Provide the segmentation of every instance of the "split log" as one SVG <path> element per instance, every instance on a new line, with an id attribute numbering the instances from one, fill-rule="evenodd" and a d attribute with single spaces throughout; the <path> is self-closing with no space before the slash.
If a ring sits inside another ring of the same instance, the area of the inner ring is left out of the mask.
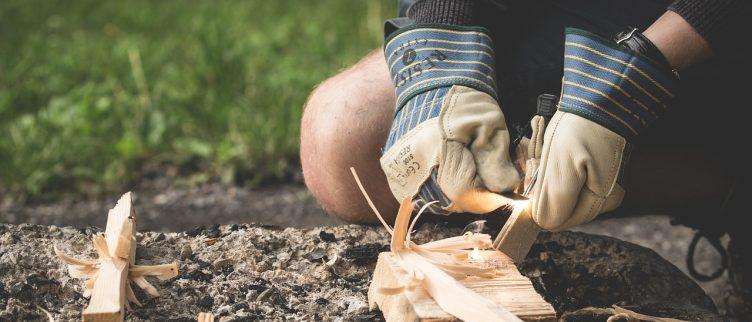
<path id="1" fill-rule="evenodd" d="M 410 197 L 406 197 L 401 203 L 393 228 L 386 223 L 371 201 L 354 169 L 350 168 L 356 183 L 376 215 L 392 236 L 390 252 L 380 254 L 368 294 L 370 309 L 379 307 L 387 321 L 448 321 L 460 319 L 467 321 L 519 321 L 523 318 L 539 321 L 556 319 L 556 311 L 535 290 L 530 280 L 521 275 L 510 258 L 498 251 L 479 251 L 492 247 L 490 235 L 470 232 L 462 235 L 421 244 L 412 243 L 411 234 L 415 224 L 421 215 L 432 202 L 422 206 L 410 225 L 410 218 L 414 205 Z M 483 208 L 497 204 L 510 204 L 510 199 L 497 194 L 472 192 L 461 197 L 455 202 L 463 209 Z"/>
<path id="2" fill-rule="evenodd" d="M 492 278 L 470 277 L 457 281 L 468 289 L 477 293 L 504 308 L 510 313 L 526 321 L 555 321 L 556 313 L 552 306 L 543 299 L 536 291 L 528 278 L 520 274 L 510 259 L 498 251 L 480 251 L 482 255 L 488 263 L 492 263 L 501 272 Z M 407 278 L 406 273 L 396 261 L 394 255 L 390 252 L 380 253 L 368 294 L 369 304 L 372 310 L 377 307 L 381 310 L 386 321 L 456 321 L 456 318 L 442 310 L 436 302 L 422 286 L 416 286 L 411 292 L 401 292 L 397 294 L 386 294 L 379 289 L 388 289 L 400 287 Z"/>

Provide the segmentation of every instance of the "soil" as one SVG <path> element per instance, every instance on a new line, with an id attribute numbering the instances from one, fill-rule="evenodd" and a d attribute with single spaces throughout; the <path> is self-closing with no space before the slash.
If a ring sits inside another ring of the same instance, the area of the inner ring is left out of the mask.
<path id="1" fill-rule="evenodd" d="M 158 233 L 179 232 L 215 231 L 215 225 L 252 224 L 255 228 L 264 225 L 274 225 L 283 227 L 306 228 L 323 227 L 343 224 L 330 218 L 320 209 L 299 178 L 288 183 L 256 188 L 229 186 L 211 182 L 192 186 L 179 185 L 173 180 L 158 178 L 130 187 L 136 193 L 135 206 L 139 213 L 139 230 Z M 35 203 L 20 203 L 7 199 L 0 201 L 0 223 L 54 225 L 59 227 L 72 226 L 74 230 L 90 233 L 105 225 L 106 210 L 112 207 L 119 195 L 113 194 L 102 198 L 82 198 L 78 196 L 67 196 L 55 202 Z M 689 243 L 694 233 L 691 229 L 681 226 L 672 226 L 667 216 L 655 216 L 604 219 L 576 228 L 577 231 L 610 236 L 652 249 L 686 274 L 687 270 L 685 259 Z M 720 278 L 709 282 L 698 282 L 714 301 L 722 314 L 726 314 L 729 286 L 726 274 Z M 719 257 L 707 243 L 700 242 L 696 258 L 696 266 L 700 272 L 711 272 L 718 267 Z M 6 295 L 5 289 L 0 289 L 0 300 Z"/>
<path id="2" fill-rule="evenodd" d="M 278 184 L 257 188 L 230 186 L 217 183 L 209 183 L 193 186 L 182 186 L 168 179 L 159 179 L 145 182 L 129 189 L 135 192 L 134 206 L 139 212 L 139 229 L 166 232 L 175 232 L 188 230 L 198 226 L 218 224 L 235 224 L 255 222 L 286 227 L 309 227 L 331 225 L 338 223 L 324 213 L 302 183 L 292 183 Z M 83 227 L 90 226 L 104 226 L 107 212 L 116 202 L 121 194 L 112 194 L 101 198 L 81 198 L 81 196 L 65 196 L 59 201 L 48 203 L 21 203 L 8 200 L 0 205 L 0 222 L 17 224 L 24 223 L 49 225 Z"/>
<path id="3" fill-rule="evenodd" d="M 126 313 L 129 321 L 157 320 L 194 321 L 199 312 L 212 312 L 223 321 L 280 320 L 324 320 L 329 321 L 380 320 L 380 312 L 368 312 L 366 293 L 378 253 L 386 248 L 388 236 L 383 228 L 350 225 L 303 229 L 244 224 L 195 229 L 178 233 L 142 232 L 138 234 L 137 264 L 179 263 L 180 276 L 164 282 L 154 281 L 162 295 L 153 299 L 137 289 L 137 296 L 144 305 Z M 671 264 L 649 249 L 612 238 L 581 233 L 543 233 L 528 258 L 521 266 L 523 271 L 559 313 L 569 312 L 579 321 L 578 310 L 589 306 L 608 307 L 613 304 L 644 313 L 688 319 L 718 320 L 712 300 L 692 281 Z M 45 320 L 47 310 L 57 321 L 78 319 L 88 300 L 82 297 L 82 282 L 69 277 L 64 264 L 53 255 L 52 248 L 54 244 L 67 253 L 91 259 L 95 256 L 89 237 L 98 229 L 20 224 L 1 224 L 0 229 L 0 320 Z M 457 235 L 462 230 L 428 222 L 418 229 L 416 240 L 420 242 Z"/>

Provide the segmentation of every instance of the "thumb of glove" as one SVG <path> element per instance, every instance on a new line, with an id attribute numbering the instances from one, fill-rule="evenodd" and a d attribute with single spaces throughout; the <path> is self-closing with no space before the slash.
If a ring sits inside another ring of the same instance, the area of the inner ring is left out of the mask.
<path id="1" fill-rule="evenodd" d="M 511 191 L 519 182 L 519 175 L 512 162 L 509 155 L 510 136 L 506 124 L 504 116 L 495 99 L 483 92 L 467 90 L 460 90 L 452 99 L 442 120 L 442 125 L 447 139 L 465 144 L 473 156 L 476 167 L 477 174 L 485 188 L 494 192 Z"/>

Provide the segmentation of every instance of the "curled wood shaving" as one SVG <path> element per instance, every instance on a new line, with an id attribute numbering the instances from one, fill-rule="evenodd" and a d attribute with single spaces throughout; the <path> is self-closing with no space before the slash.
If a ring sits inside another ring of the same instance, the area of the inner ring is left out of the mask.
<path id="1" fill-rule="evenodd" d="M 173 278 L 178 275 L 178 269 L 176 263 L 169 263 L 171 264 L 151 265 L 131 265 L 129 269 L 129 277 L 152 276 L 156 277 L 160 280 L 165 280 Z"/>
<path id="2" fill-rule="evenodd" d="M 103 234 L 92 235 L 92 242 L 98 255 L 97 261 L 91 261 L 79 259 L 68 255 L 61 251 L 57 246 L 52 246 L 57 257 L 61 259 L 67 266 L 68 272 L 71 277 L 85 280 L 83 297 L 89 297 L 99 274 L 99 268 L 102 262 L 109 261 L 122 262 L 124 266 L 127 262 L 119 258 L 112 258 L 109 253 L 106 239 Z M 129 280 L 143 289 L 149 294 L 153 296 L 159 296 L 158 290 L 149 282 L 144 278 L 147 276 L 153 276 L 160 280 L 165 280 L 176 277 L 178 273 L 177 263 L 169 263 L 171 264 L 153 265 L 130 265 L 128 274 Z M 126 293 L 128 301 L 140 306 L 142 305 L 137 299 L 129 282 L 126 286 Z"/>
<path id="3" fill-rule="evenodd" d="M 589 313 L 599 315 L 610 315 L 607 320 L 608 322 L 617 321 L 633 321 L 656 322 L 686 322 L 688 321 L 671 318 L 652 316 L 635 312 L 615 305 L 610 308 L 605 308 L 589 307 L 583 308 L 571 313 L 565 313 L 562 317 L 562 319 L 566 319 L 570 314 L 580 313 Z"/>
<path id="4" fill-rule="evenodd" d="M 51 322 L 55 322 L 55 320 L 51 313 L 42 307 L 38 305 L 35 306 L 44 313 L 48 317 L 48 321 Z"/>
<path id="5" fill-rule="evenodd" d="M 420 245 L 411 241 L 411 233 L 417 220 L 429 205 L 421 207 L 412 223 L 410 219 L 414 206 L 409 197 L 402 200 L 393 228 L 388 225 L 376 208 L 365 190 L 355 170 L 351 167 L 351 172 L 357 184 L 368 203 L 382 224 L 392 236 L 390 248 L 396 262 L 406 273 L 402 277 L 401 285 L 397 287 L 378 289 L 382 294 L 393 295 L 414 290 L 418 286 L 422 286 L 444 311 L 464 321 L 521 321 L 520 319 L 491 301 L 460 284 L 458 280 L 470 277 L 491 278 L 498 275 L 497 269 L 484 262 L 469 261 L 469 253 L 476 248 L 485 249 L 490 248 L 492 244 L 490 236 L 486 234 L 469 233 Z M 508 200 L 494 197 L 495 202 L 508 202 Z M 480 205 L 473 205 L 472 209 L 480 209 Z"/>
<path id="6" fill-rule="evenodd" d="M 126 288 L 126 294 L 128 301 L 126 304 L 127 304 L 129 309 L 130 309 L 129 304 L 131 302 L 135 304 L 139 307 L 143 305 L 138 300 L 135 295 L 131 286 L 128 284 Z"/>

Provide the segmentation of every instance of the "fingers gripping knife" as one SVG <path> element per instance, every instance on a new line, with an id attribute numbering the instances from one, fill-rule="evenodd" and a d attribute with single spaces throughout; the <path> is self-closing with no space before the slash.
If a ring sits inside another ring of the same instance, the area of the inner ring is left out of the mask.
<path id="1" fill-rule="evenodd" d="M 493 245 L 496 249 L 506 254 L 516 263 L 523 261 L 537 237 L 538 233 L 542 230 L 534 221 L 531 214 L 529 202 L 524 199 L 513 203 L 514 208 L 511 215 L 502 228 Z M 531 121 L 532 134 L 530 140 L 527 144 L 527 151 L 524 151 L 524 144 L 521 144 L 521 153 L 526 155 L 523 167 L 525 175 L 520 192 L 524 198 L 527 198 L 536 180 L 541 156 L 546 123 L 556 111 L 557 96 L 548 94 L 541 94 L 538 99 L 537 115 Z"/>

